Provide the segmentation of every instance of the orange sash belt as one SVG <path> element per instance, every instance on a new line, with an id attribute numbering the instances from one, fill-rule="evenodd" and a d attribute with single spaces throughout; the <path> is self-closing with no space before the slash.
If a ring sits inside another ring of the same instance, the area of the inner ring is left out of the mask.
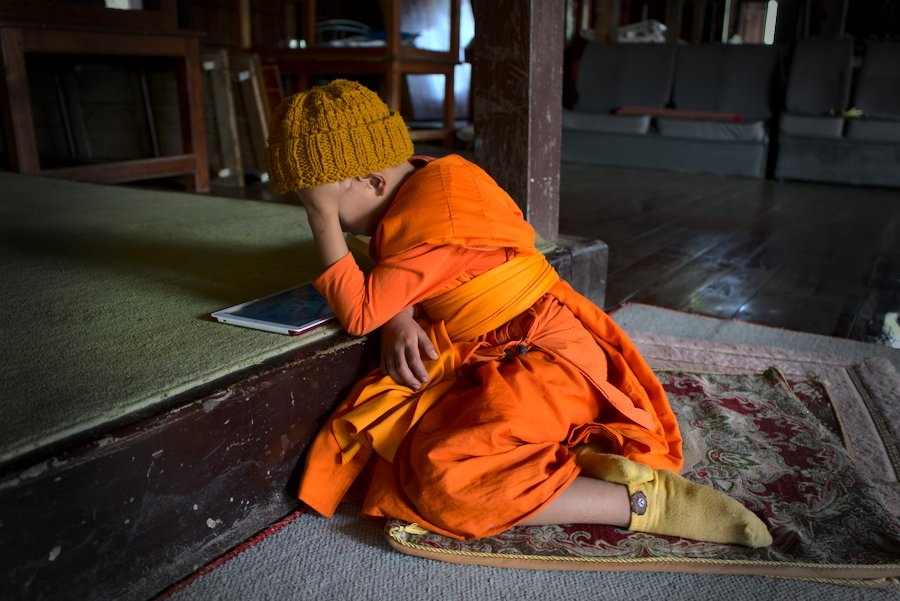
<path id="1" fill-rule="evenodd" d="M 433 322 L 444 321 L 451 338 L 455 340 L 471 340 L 503 325 L 529 308 L 551 289 L 560 278 L 541 252 L 529 255 L 519 256 L 439 296 L 423 301 L 422 306 Z"/>
<path id="2" fill-rule="evenodd" d="M 423 307 L 433 323 L 426 331 L 439 356 L 437 360 L 423 360 L 430 380 L 418 391 L 397 383 L 389 376 L 373 374 L 361 381 L 356 388 L 357 396 L 350 406 L 341 414 L 335 416 L 332 422 L 333 433 L 341 449 L 343 463 L 348 463 L 364 446 L 372 449 L 385 459 L 391 462 L 405 435 L 429 408 L 435 404 L 452 385 L 456 377 L 456 369 L 480 344 L 473 339 L 502 325 L 529 308 L 559 281 L 557 273 L 540 252 L 511 260 L 439 296 L 424 302 Z"/>

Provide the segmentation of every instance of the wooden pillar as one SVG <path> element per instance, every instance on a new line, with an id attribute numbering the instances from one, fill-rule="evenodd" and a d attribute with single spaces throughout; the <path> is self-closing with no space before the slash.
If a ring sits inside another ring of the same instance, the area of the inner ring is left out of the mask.
<path id="1" fill-rule="evenodd" d="M 670 44 L 677 44 L 682 36 L 683 20 L 684 4 L 685 0 L 667 0 L 666 7 L 666 19 L 665 24 L 667 27 L 666 36 L 666 42 Z"/>
<path id="2" fill-rule="evenodd" d="M 690 41 L 695 44 L 705 42 L 703 34 L 707 4 L 707 0 L 694 0 L 692 33 Z"/>
<path id="3" fill-rule="evenodd" d="M 564 43 L 564 9 L 562 4 L 551 0 L 473 0 L 475 35 L 473 46 L 473 93 L 475 141 L 475 159 L 515 200 L 539 235 L 553 242 L 558 236 L 563 47 Z"/>
<path id="4" fill-rule="evenodd" d="M 807 37 L 809 34 L 808 27 L 800 27 L 800 18 L 803 13 L 809 13 L 803 8 L 812 4 L 806 0 L 780 0 L 778 6 L 778 17 L 776 22 L 775 37 L 775 42 L 784 46 L 791 46 L 798 37 Z"/>
<path id="5" fill-rule="evenodd" d="M 722 20 L 721 41 L 723 43 L 727 43 L 731 37 L 732 23 L 733 19 L 732 18 L 732 0 L 724 0 L 724 4 Z"/>
<path id="6" fill-rule="evenodd" d="M 621 22 L 621 2 L 618 0 L 598 0 L 595 2 L 594 27 L 596 40 L 602 42 L 616 42 L 618 29 Z"/>
<path id="7" fill-rule="evenodd" d="M 238 0 L 237 13 L 237 17 L 238 41 L 240 49 L 249 49 L 253 47 L 252 32 L 252 8 L 250 0 Z"/>

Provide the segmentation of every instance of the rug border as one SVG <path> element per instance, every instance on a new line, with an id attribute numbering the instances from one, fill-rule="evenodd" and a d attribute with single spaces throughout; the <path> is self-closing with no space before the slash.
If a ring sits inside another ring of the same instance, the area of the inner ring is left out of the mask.
<path id="1" fill-rule="evenodd" d="M 564 571 L 595 571 L 614 572 L 618 571 L 687 573 L 709 575 L 741 575 L 775 577 L 868 588 L 881 588 L 893 584 L 900 575 L 900 564 L 856 565 L 693 558 L 648 558 L 568 557 L 494 553 L 438 549 L 403 540 L 400 535 L 408 526 L 392 525 L 388 522 L 384 532 L 388 543 L 392 548 L 409 555 L 459 564 L 482 565 L 504 568 L 533 569 Z"/>
<path id="2" fill-rule="evenodd" d="M 856 363 L 847 369 L 848 376 L 854 384 L 872 420 L 876 431 L 880 438 L 888 460 L 893 465 L 898 482 L 900 480 L 900 449 L 893 437 L 883 412 L 874 397 L 878 395 L 871 390 L 867 378 L 860 371 L 865 367 L 865 363 Z"/>

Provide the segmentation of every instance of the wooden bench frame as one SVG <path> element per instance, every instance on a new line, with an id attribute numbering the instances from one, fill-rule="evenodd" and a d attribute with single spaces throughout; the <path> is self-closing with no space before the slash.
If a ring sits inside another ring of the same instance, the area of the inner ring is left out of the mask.
<path id="1" fill-rule="evenodd" d="M 41 26 L 37 24 L 1 22 L 0 27 L 0 60 L 5 76 L 0 83 L 0 109 L 5 148 L 11 171 L 103 183 L 117 183 L 174 176 L 185 175 L 187 188 L 193 191 L 209 191 L 207 143 L 205 131 L 198 35 L 181 32 L 156 32 L 94 29 L 63 26 Z M 49 169 L 41 168 L 35 133 L 25 56 L 30 53 L 45 54 L 123 56 L 148 57 L 169 57 L 175 60 L 181 124 L 182 154 Z"/>

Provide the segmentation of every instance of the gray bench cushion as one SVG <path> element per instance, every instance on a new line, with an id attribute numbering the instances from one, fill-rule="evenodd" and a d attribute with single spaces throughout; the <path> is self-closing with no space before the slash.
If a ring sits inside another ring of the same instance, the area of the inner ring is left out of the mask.
<path id="1" fill-rule="evenodd" d="M 585 47 L 580 61 L 576 83 L 577 100 L 573 107 L 577 112 L 598 113 L 608 113 L 619 107 L 629 105 L 656 107 L 663 107 L 669 102 L 675 67 L 676 46 L 660 44 L 625 44 L 592 42 Z"/>
<path id="2" fill-rule="evenodd" d="M 865 53 L 854 96 L 854 105 L 865 113 L 867 117 L 886 119 L 900 119 L 900 42 L 879 42 L 871 44 Z"/>
<path id="3" fill-rule="evenodd" d="M 779 131 L 784 134 L 807 137 L 824 138 L 839 138 L 843 135 L 844 121 L 843 117 L 835 116 L 815 116 L 787 113 L 782 113 L 780 117 Z"/>
<path id="4" fill-rule="evenodd" d="M 759 45 L 700 44 L 696 45 L 679 46 L 673 90 L 673 105 L 680 109 L 739 113 L 749 122 L 771 119 L 771 96 L 778 56 L 775 46 Z"/>
<path id="5" fill-rule="evenodd" d="M 651 121 L 650 116 L 624 116 L 601 113 L 583 113 L 564 110 L 562 117 L 562 128 L 602 133 L 623 133 L 644 134 L 648 132 Z"/>
<path id="6" fill-rule="evenodd" d="M 720 141 L 740 141 L 763 142 L 767 140 L 767 132 L 765 124 L 761 121 L 746 123 L 668 118 L 656 118 L 656 124 L 660 135 L 676 137 Z"/>
<path id="7" fill-rule="evenodd" d="M 798 40 L 792 58 L 788 76 L 785 100 L 785 109 L 790 113 L 801 115 L 834 115 L 847 107 L 850 95 L 852 75 L 853 43 L 852 38 L 826 39 L 811 39 L 805 38 Z"/>
<path id="8" fill-rule="evenodd" d="M 869 119 L 847 119 L 847 125 L 846 138 L 852 140 L 878 142 L 887 142 L 896 144 L 900 144 L 900 121 L 893 121 Z"/>

